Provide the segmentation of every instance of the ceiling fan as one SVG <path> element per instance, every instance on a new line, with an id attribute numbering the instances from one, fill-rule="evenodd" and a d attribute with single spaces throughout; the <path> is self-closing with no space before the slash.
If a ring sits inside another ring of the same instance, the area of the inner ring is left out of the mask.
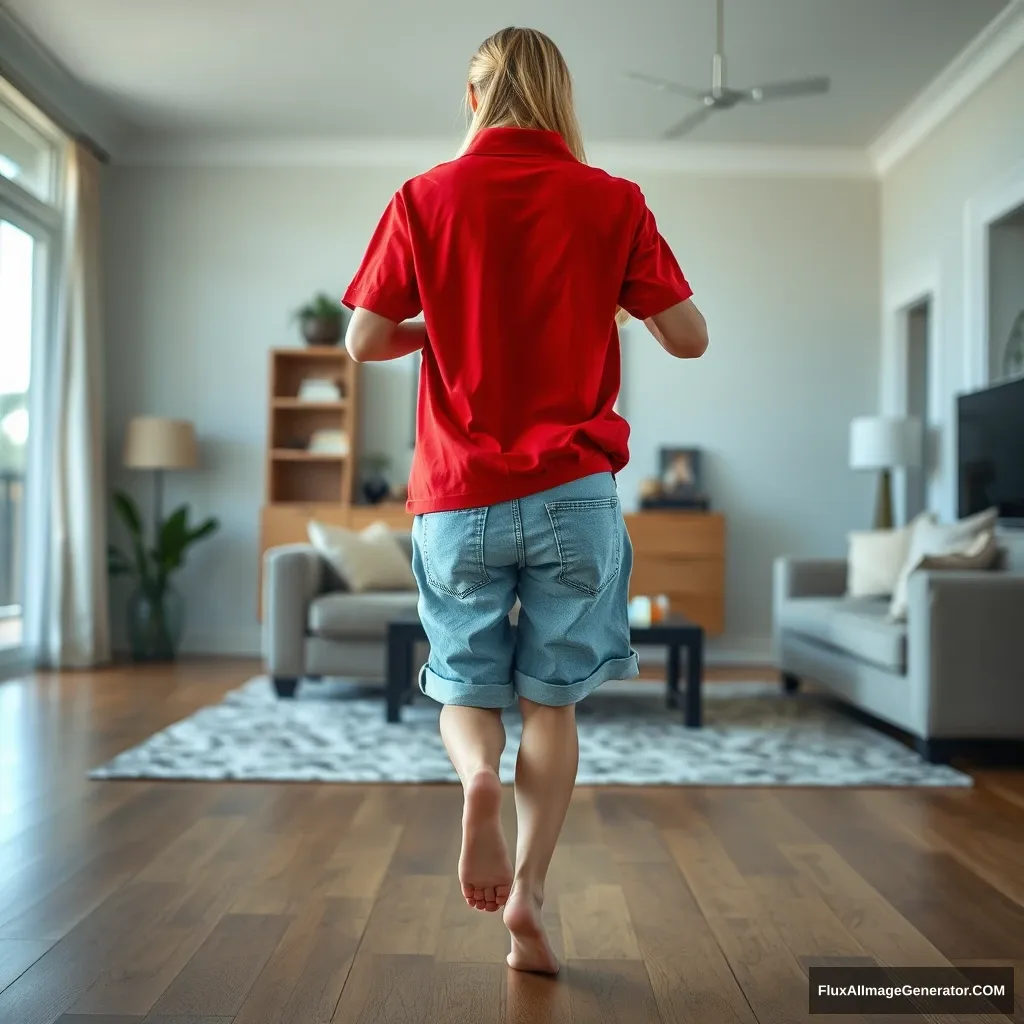
<path id="1" fill-rule="evenodd" d="M 820 76 L 774 82 L 737 90 L 726 85 L 726 65 L 724 53 L 724 0 L 716 0 L 717 14 L 717 41 L 712 63 L 712 82 L 710 90 L 704 91 L 654 76 L 635 72 L 627 72 L 626 77 L 653 87 L 658 90 L 678 94 L 699 102 L 703 105 L 664 132 L 665 138 L 678 138 L 691 131 L 717 112 L 729 110 L 740 104 L 755 104 L 827 93 L 831 85 L 829 77 Z"/>

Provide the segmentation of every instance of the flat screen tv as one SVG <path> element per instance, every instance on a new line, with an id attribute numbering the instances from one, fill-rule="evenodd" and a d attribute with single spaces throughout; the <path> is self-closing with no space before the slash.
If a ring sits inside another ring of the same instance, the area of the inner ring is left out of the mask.
<path id="1" fill-rule="evenodd" d="M 993 506 L 998 507 L 1001 521 L 1024 526 L 1024 377 L 985 390 L 960 396 L 958 400 L 958 471 L 959 515 L 964 517 Z"/>

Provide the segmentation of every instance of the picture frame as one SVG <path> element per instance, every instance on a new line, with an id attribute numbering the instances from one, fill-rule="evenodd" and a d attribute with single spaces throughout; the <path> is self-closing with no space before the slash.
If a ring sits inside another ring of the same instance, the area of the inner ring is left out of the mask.
<path id="1" fill-rule="evenodd" d="M 689 503 L 702 494 L 701 463 L 701 452 L 700 448 L 684 447 L 661 447 L 659 451 L 659 477 L 663 500 Z"/>

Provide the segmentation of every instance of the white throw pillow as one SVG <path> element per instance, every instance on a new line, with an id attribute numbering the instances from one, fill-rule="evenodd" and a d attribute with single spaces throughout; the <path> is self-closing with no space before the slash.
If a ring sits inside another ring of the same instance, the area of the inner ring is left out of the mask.
<path id="1" fill-rule="evenodd" d="M 991 567 L 997 555 L 994 539 L 994 531 L 998 516 L 998 509 L 992 508 L 952 524 L 940 524 L 931 519 L 919 519 L 914 521 L 909 553 L 894 590 L 890 610 L 890 618 L 897 620 L 906 619 L 907 610 L 909 577 L 925 560 L 940 556 L 966 555 L 973 551 L 975 556 L 991 551 L 991 562 L 985 567 Z M 978 546 L 978 538 L 989 534 L 993 535 L 991 543 Z"/>
<path id="2" fill-rule="evenodd" d="M 358 532 L 312 520 L 308 526 L 309 540 L 318 553 L 329 562 L 351 592 L 416 590 L 416 585 L 409 559 L 387 525 L 378 521 Z"/>
<path id="3" fill-rule="evenodd" d="M 900 528 L 887 530 L 853 531 L 848 536 L 848 571 L 847 594 L 851 597 L 890 597 L 894 592 L 897 581 L 909 554 L 913 523 Z"/>

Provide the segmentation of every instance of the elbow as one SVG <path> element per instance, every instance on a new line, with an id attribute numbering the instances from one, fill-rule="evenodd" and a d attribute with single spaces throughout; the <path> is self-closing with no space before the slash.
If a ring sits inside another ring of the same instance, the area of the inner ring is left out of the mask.
<path id="1" fill-rule="evenodd" d="M 702 325 L 667 338 L 665 338 L 665 347 L 670 354 L 679 359 L 694 359 L 703 356 L 707 350 L 709 342 L 706 326 Z"/>
<path id="2" fill-rule="evenodd" d="M 368 344 L 368 340 L 362 332 L 350 329 L 346 332 L 345 341 L 345 347 L 352 360 L 358 363 L 366 362 L 370 357 L 370 347 Z"/>

